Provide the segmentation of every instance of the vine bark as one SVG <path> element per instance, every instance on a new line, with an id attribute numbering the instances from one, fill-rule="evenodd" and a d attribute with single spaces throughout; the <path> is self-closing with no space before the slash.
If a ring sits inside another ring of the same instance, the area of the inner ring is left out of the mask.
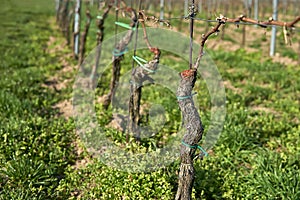
<path id="1" fill-rule="evenodd" d="M 108 110 L 109 105 L 110 105 L 118 83 L 120 75 L 121 66 L 121 62 L 124 56 L 123 53 L 125 52 L 128 45 L 131 41 L 135 30 L 136 25 L 137 27 L 138 20 L 137 15 L 135 10 L 131 8 L 125 8 L 125 12 L 131 13 L 131 21 L 132 21 L 130 25 L 131 29 L 128 30 L 126 34 L 117 44 L 114 51 L 115 53 L 113 56 L 112 79 L 111 77 L 110 88 L 110 92 L 106 95 L 103 103 L 103 107 Z"/>

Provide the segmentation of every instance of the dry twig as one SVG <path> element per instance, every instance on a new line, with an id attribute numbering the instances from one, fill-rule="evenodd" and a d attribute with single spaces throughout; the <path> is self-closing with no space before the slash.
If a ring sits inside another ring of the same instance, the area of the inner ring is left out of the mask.
<path id="1" fill-rule="evenodd" d="M 195 63 L 193 67 L 196 71 L 197 70 L 200 64 L 201 58 L 203 57 L 204 53 L 204 49 L 205 43 L 209 37 L 211 35 L 215 33 L 218 33 L 219 31 L 219 27 L 220 29 L 221 25 L 225 24 L 227 20 L 227 18 L 221 15 L 219 15 L 221 16 L 217 18 L 218 22 L 219 23 L 208 32 L 207 33 L 202 35 L 201 45 L 200 46 L 200 50 L 197 58 Z"/>
<path id="2" fill-rule="evenodd" d="M 260 21 L 249 18 L 243 15 L 242 15 L 235 19 L 226 18 L 226 20 L 227 22 L 236 23 L 244 22 L 260 26 L 260 27 L 267 28 L 267 26 L 273 25 L 278 26 L 286 27 L 290 28 L 294 28 L 296 23 L 300 21 L 300 16 L 296 17 L 292 22 L 285 22 L 274 20 L 271 16 L 268 21 Z"/>

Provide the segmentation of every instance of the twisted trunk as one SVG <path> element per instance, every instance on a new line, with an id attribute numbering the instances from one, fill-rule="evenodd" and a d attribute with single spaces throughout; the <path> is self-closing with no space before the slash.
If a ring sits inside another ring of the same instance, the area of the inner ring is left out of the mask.
<path id="1" fill-rule="evenodd" d="M 80 66 L 83 62 L 85 53 L 86 42 L 90 26 L 90 25 L 92 18 L 92 17 L 89 10 L 86 11 L 87 20 L 84 30 L 81 36 L 80 47 L 79 62 Z"/>
<path id="2" fill-rule="evenodd" d="M 97 43 L 95 61 L 95 65 L 93 65 L 91 73 L 92 85 L 93 88 L 95 88 L 97 84 L 97 72 L 101 55 L 101 46 L 103 41 L 104 35 L 104 23 L 108 15 L 108 14 L 112 7 L 112 4 L 109 4 L 102 16 L 98 16 L 97 23 Z"/>
<path id="3" fill-rule="evenodd" d="M 190 147 L 197 145 L 201 139 L 204 130 L 202 124 L 201 119 L 192 99 L 192 92 L 196 79 L 197 72 L 194 68 L 189 70 L 183 71 L 180 75 L 181 79 L 180 84 L 177 90 L 177 97 L 183 97 L 178 102 L 182 113 L 183 121 L 186 132 L 183 138 L 183 142 L 188 145 L 182 145 L 180 153 L 181 161 L 180 171 L 179 176 L 179 181 L 178 188 L 175 200 L 190 200 L 191 196 L 194 179 L 195 178 L 194 173 L 193 159 L 196 149 Z"/>
<path id="4" fill-rule="evenodd" d="M 127 8 L 127 12 L 131 12 L 131 18 L 132 22 L 130 25 L 131 29 L 129 29 L 125 36 L 119 41 L 115 48 L 114 52 L 116 52 L 113 56 L 113 61 L 112 76 L 110 84 L 110 90 L 108 94 L 106 95 L 103 103 L 103 107 L 108 110 L 109 105 L 110 105 L 118 83 L 119 81 L 121 66 L 121 60 L 123 59 L 123 55 L 128 45 L 131 41 L 134 33 L 134 29 L 136 26 L 138 22 L 137 15 L 135 10 L 131 8 Z"/>
<path id="5" fill-rule="evenodd" d="M 159 62 L 160 55 L 160 51 L 157 49 L 158 50 L 153 59 L 144 65 L 133 69 L 132 74 L 131 84 L 130 88 L 131 94 L 129 102 L 129 112 L 128 131 L 126 137 L 127 142 L 129 141 L 129 137 L 128 133 L 135 133 L 134 138 L 135 136 L 136 141 L 140 141 L 140 132 L 138 128 L 138 127 L 140 120 L 140 105 L 142 90 L 143 83 L 147 80 L 151 82 L 155 81 L 149 76 L 157 70 Z"/>

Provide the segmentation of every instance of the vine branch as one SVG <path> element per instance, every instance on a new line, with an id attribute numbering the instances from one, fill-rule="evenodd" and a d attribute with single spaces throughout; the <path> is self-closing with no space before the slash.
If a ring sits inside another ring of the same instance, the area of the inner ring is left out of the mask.
<path id="1" fill-rule="evenodd" d="M 290 28 L 294 28 L 296 23 L 298 23 L 300 20 L 300 16 L 296 17 L 293 21 L 289 22 L 278 21 L 273 19 L 271 16 L 268 21 L 260 21 L 249 18 L 248 18 L 244 15 L 242 15 L 237 18 L 234 19 L 226 18 L 227 22 L 235 23 L 244 22 L 260 26 L 260 27 L 267 28 L 267 26 L 273 25 L 278 26 L 286 27 Z"/>
<path id="2" fill-rule="evenodd" d="M 168 28 L 171 28 L 172 27 L 170 22 L 168 20 L 160 19 L 155 16 L 147 16 L 144 11 L 145 10 L 142 10 L 138 12 L 142 15 L 142 18 L 139 19 L 145 21 L 145 22 L 149 20 L 152 21 L 153 21 L 154 24 L 161 23 L 165 24 Z"/>
<path id="3" fill-rule="evenodd" d="M 217 18 L 218 24 L 211 29 L 210 31 L 205 34 L 202 35 L 202 38 L 200 46 L 200 50 L 197 58 L 193 68 L 196 70 L 197 70 L 200 64 L 200 62 L 204 54 L 204 49 L 205 43 L 210 36 L 215 33 L 218 33 L 220 31 L 219 29 L 221 26 L 222 25 L 226 23 L 227 19 L 227 18 L 222 15 L 219 15 L 221 16 Z"/>

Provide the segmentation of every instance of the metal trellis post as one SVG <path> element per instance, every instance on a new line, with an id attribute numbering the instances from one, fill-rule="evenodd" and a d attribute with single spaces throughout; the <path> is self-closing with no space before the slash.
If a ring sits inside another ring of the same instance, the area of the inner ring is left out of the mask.
<path id="1" fill-rule="evenodd" d="M 202 11 L 202 0 L 199 0 L 198 7 L 198 12 L 201 13 Z"/>
<path id="2" fill-rule="evenodd" d="M 254 7 L 254 19 L 257 20 L 258 20 L 258 2 L 259 4 L 258 0 L 255 0 Z"/>
<path id="3" fill-rule="evenodd" d="M 188 0 L 185 0 L 184 3 L 184 16 L 187 16 L 188 14 L 188 3 L 189 5 Z"/>
<path id="4" fill-rule="evenodd" d="M 79 35 L 80 31 L 80 16 L 81 0 L 77 0 L 76 3 L 75 13 L 74 26 L 74 54 L 76 58 L 79 54 L 79 41 L 80 33 Z"/>
<path id="5" fill-rule="evenodd" d="M 160 20 L 163 20 L 164 18 L 164 0 L 160 0 Z M 160 25 L 162 26 L 163 24 L 161 21 Z"/>
<path id="6" fill-rule="evenodd" d="M 274 56 L 275 54 L 276 38 L 276 26 L 272 26 L 272 33 L 271 37 L 270 50 L 270 56 Z M 278 10 L 278 0 L 273 0 L 273 20 L 277 20 Z"/>

